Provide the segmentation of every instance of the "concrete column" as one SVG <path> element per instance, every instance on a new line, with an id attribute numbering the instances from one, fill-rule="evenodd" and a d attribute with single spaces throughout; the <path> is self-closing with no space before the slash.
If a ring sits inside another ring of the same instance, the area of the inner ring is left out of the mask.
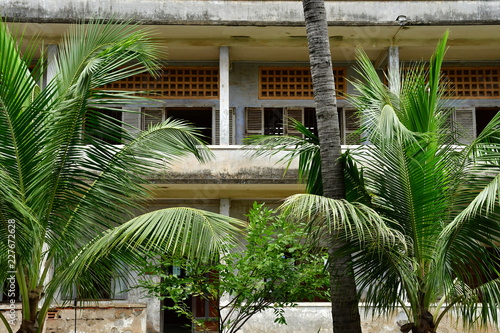
<path id="1" fill-rule="evenodd" d="M 220 131 L 220 145 L 229 145 L 229 78 L 229 69 L 230 65 L 229 56 L 229 47 L 225 46 L 220 47 L 219 67 L 220 75 L 219 74 L 220 82 L 220 121 L 219 125 Z"/>
<path id="2" fill-rule="evenodd" d="M 44 76 L 42 84 L 42 88 L 45 88 L 58 73 L 59 71 L 57 66 L 56 65 L 57 56 L 58 52 L 58 45 L 54 44 L 49 44 L 47 47 L 46 58 L 47 56 L 47 68 L 45 73 Z"/>
<path id="3" fill-rule="evenodd" d="M 226 216 L 230 216 L 230 212 L 231 200 L 228 198 L 221 198 L 220 201 L 219 214 Z"/>
<path id="4" fill-rule="evenodd" d="M 390 46 L 388 49 L 388 63 L 389 83 L 389 87 L 392 92 L 399 95 L 400 80 L 399 69 L 399 46 Z"/>

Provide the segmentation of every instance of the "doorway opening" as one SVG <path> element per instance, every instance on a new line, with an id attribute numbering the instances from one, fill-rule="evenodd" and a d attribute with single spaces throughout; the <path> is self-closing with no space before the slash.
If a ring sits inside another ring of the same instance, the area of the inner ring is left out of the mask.
<path id="1" fill-rule="evenodd" d="M 476 119 L 476 131 L 477 135 L 479 135 L 495 115 L 496 115 L 500 108 L 477 108 L 476 106 L 476 113 L 475 111 Z"/>
<path id="2" fill-rule="evenodd" d="M 166 113 L 167 117 L 171 117 L 175 119 L 179 119 L 187 121 L 195 126 L 195 127 L 200 128 L 199 131 L 202 135 L 202 139 L 208 143 L 209 145 L 213 144 L 212 131 L 212 108 L 167 108 Z"/>

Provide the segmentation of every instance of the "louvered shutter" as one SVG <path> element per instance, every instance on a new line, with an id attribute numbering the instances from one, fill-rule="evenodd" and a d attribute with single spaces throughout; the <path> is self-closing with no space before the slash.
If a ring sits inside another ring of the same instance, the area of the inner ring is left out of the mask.
<path id="1" fill-rule="evenodd" d="M 476 137 L 475 124 L 475 118 L 474 109 L 456 109 L 455 112 L 455 127 L 456 127 L 455 131 L 457 140 L 460 144 L 469 144 Z"/>
<path id="2" fill-rule="evenodd" d="M 344 118 L 343 116 L 344 132 L 340 134 L 342 135 L 341 143 L 348 145 L 352 145 L 361 144 L 361 137 L 360 133 L 355 132 L 360 128 L 360 120 L 356 110 L 354 109 L 344 109 L 343 112 Z"/>
<path id="3" fill-rule="evenodd" d="M 264 108 L 256 108 L 250 107 L 245 109 L 245 127 L 246 131 L 245 136 L 256 135 L 264 135 Z"/>
<path id="4" fill-rule="evenodd" d="M 160 107 L 150 107 L 146 108 L 143 108 L 142 111 L 143 119 L 142 126 L 142 130 L 147 130 L 150 126 L 155 125 L 164 121 L 165 120 L 164 113 L 164 108 Z"/>
<path id="5" fill-rule="evenodd" d="M 214 110 L 213 123 L 213 141 L 215 145 L 220 145 L 220 111 L 221 110 L 218 109 Z M 229 144 L 234 146 L 235 142 L 235 109 L 230 107 L 229 112 Z"/>
<path id="6" fill-rule="evenodd" d="M 215 109 L 213 112 L 213 118 L 212 116 L 213 122 L 213 141 L 215 145 L 220 145 L 220 111 L 219 109 Z"/>
<path id="7" fill-rule="evenodd" d="M 127 128 L 133 133 L 136 134 L 138 133 L 141 126 L 140 124 L 141 122 L 141 109 L 139 108 L 135 109 L 128 107 L 127 106 L 127 110 L 122 113 L 123 121 L 125 123 L 131 127 Z"/>
<path id="8" fill-rule="evenodd" d="M 284 121 L 286 125 L 285 128 L 285 135 L 303 137 L 303 135 L 293 127 L 293 125 L 289 120 L 289 118 L 292 118 L 298 121 L 303 124 L 304 124 L 304 109 L 302 108 L 298 108 L 289 107 L 285 108 L 285 114 Z"/>
<path id="9" fill-rule="evenodd" d="M 235 110 L 234 108 L 230 108 L 229 113 L 229 141 L 230 145 L 234 145 L 236 140 L 235 135 Z"/>

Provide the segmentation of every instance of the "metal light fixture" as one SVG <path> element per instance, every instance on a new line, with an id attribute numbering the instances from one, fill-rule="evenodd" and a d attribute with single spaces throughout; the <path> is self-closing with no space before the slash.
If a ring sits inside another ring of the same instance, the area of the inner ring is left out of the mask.
<path id="1" fill-rule="evenodd" d="M 403 26 L 407 24 L 408 21 L 406 16 L 404 15 L 399 15 L 396 19 L 396 21 L 399 25 Z"/>

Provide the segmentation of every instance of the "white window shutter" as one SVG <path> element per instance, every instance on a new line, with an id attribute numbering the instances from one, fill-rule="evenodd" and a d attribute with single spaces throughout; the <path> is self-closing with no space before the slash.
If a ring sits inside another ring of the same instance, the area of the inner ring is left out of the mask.
<path id="1" fill-rule="evenodd" d="M 215 145 L 220 145 L 220 110 L 216 108 L 213 112 L 213 131 L 212 129 L 213 135 L 213 141 Z M 235 109 L 230 107 L 229 112 L 229 144 L 234 146 L 235 142 Z"/>
<path id="2" fill-rule="evenodd" d="M 249 107 L 245 109 L 245 127 L 246 131 L 245 136 L 258 135 L 264 135 L 264 109 L 255 107 Z"/>
<path id="3" fill-rule="evenodd" d="M 455 110 L 455 132 L 457 141 L 461 144 L 469 144 L 476 136 L 475 111 L 472 107 L 469 109 L 459 109 Z"/>
<path id="4" fill-rule="evenodd" d="M 165 119 L 165 112 L 164 108 L 160 107 L 148 107 L 146 108 L 142 108 L 142 130 L 147 130 L 150 126 L 155 125 L 164 121 Z"/>
<path id="5" fill-rule="evenodd" d="M 295 107 L 286 107 L 284 115 L 285 115 L 284 119 L 285 127 L 285 135 L 303 137 L 303 135 L 293 127 L 292 123 L 289 120 L 289 118 L 292 118 L 298 121 L 303 124 L 304 122 L 304 110 L 303 108 Z"/>

